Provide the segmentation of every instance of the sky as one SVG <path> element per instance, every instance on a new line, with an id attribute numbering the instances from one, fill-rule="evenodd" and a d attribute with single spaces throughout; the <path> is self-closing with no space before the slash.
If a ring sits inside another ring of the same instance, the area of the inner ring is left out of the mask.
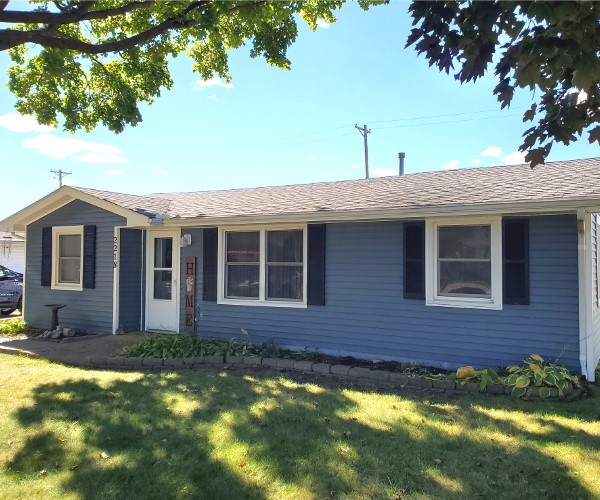
<path id="1" fill-rule="evenodd" d="M 65 180 L 67 184 L 135 194 L 223 189 L 356 179 L 364 178 L 363 138 L 354 125 L 366 126 L 372 131 L 368 135 L 370 176 L 398 175 L 398 152 L 406 152 L 405 173 L 521 163 L 524 156 L 517 151 L 523 131 L 531 125 L 522 123 L 522 114 L 534 97 L 530 91 L 518 91 L 510 109 L 501 110 L 492 92 L 497 81 L 490 75 L 473 84 L 460 85 L 452 76 L 440 73 L 412 48 L 403 49 L 411 25 L 407 2 L 397 2 L 363 11 L 355 4 L 348 4 L 338 14 L 336 23 L 321 22 L 316 33 L 300 22 L 299 37 L 287 54 L 293 64 L 290 71 L 273 68 L 262 59 L 250 59 L 248 47 L 230 53 L 231 84 L 217 79 L 202 83 L 192 71 L 192 61 L 182 56 L 175 60 L 171 68 L 175 86 L 149 106 L 142 106 L 143 122 L 116 135 L 103 128 L 72 134 L 39 126 L 33 118 L 15 115 L 13 96 L 6 87 L 9 58 L 0 52 L 0 157 L 3 184 L 0 220 L 58 189 L 50 169 L 73 172 Z M 548 161 L 599 156 L 599 149 L 584 137 L 568 147 L 555 143 Z"/>

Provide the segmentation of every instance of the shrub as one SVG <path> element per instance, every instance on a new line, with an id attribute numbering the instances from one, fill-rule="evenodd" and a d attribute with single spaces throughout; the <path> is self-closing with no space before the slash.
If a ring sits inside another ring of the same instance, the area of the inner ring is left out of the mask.
<path id="1" fill-rule="evenodd" d="M 570 382 L 575 388 L 580 386 L 578 377 L 571 374 L 567 368 L 551 363 L 546 363 L 542 357 L 536 354 L 534 354 L 525 359 L 525 364 L 521 366 L 512 366 L 507 369 L 510 374 L 505 381 L 508 386 L 513 386 L 512 395 L 520 397 L 529 393 L 532 387 L 538 387 L 540 397 L 545 398 L 551 395 L 550 387 L 558 389 L 559 396 L 564 396 L 564 390 L 568 387 Z"/>
<path id="2" fill-rule="evenodd" d="M 26 333 L 27 331 L 27 325 L 22 319 L 18 318 L 14 318 L 12 319 L 0 322 L 0 336 L 11 336 Z"/>
<path id="3" fill-rule="evenodd" d="M 496 371 L 490 368 L 488 368 L 481 370 L 477 370 L 471 366 L 467 366 L 458 369 L 456 373 L 456 380 L 463 385 L 469 382 L 479 382 L 479 392 L 485 392 L 488 386 L 494 383 L 501 384 L 503 383 L 503 381 Z"/>

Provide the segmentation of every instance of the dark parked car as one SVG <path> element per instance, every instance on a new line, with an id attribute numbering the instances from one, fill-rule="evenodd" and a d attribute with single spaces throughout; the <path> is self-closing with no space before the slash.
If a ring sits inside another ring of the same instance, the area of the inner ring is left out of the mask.
<path id="1" fill-rule="evenodd" d="M 0 265 L 0 315 L 8 315 L 17 309 L 21 310 L 22 304 L 23 282 L 23 275 Z"/>

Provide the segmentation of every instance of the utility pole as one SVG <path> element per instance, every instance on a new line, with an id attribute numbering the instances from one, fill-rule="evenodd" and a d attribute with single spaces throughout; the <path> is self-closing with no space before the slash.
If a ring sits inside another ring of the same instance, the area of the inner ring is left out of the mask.
<path id="1" fill-rule="evenodd" d="M 66 172 L 59 169 L 58 171 L 54 170 L 49 171 L 54 174 L 56 174 L 54 178 L 59 180 L 59 187 L 63 187 L 63 177 L 67 176 L 72 174 L 72 172 Z"/>
<path id="2" fill-rule="evenodd" d="M 355 128 L 360 132 L 363 137 L 364 141 L 364 145 L 365 167 L 365 178 L 368 179 L 369 177 L 368 151 L 368 142 L 367 135 L 371 132 L 367 127 L 365 124 L 364 127 L 360 127 L 356 124 L 355 123 Z"/>

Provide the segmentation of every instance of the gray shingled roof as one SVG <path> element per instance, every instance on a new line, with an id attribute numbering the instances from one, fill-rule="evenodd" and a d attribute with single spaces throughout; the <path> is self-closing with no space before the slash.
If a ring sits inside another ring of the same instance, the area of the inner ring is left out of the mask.
<path id="1" fill-rule="evenodd" d="M 136 196 L 84 188 L 74 188 L 83 192 L 152 217 L 160 214 L 173 218 L 222 218 L 246 216 L 273 216 L 287 214 L 309 214 L 313 213 L 423 208 L 544 201 L 593 199 L 600 200 L 600 158 L 554 162 L 538 166 L 533 170 L 527 165 L 473 168 L 430 172 L 372 179 L 215 191 L 152 194 L 147 196 Z"/>

